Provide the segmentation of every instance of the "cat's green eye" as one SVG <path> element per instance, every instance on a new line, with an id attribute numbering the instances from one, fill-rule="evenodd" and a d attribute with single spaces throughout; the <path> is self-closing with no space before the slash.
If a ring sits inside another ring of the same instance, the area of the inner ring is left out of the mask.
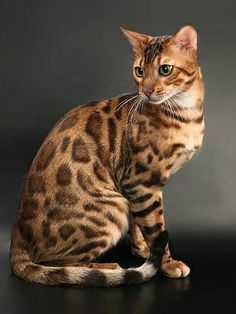
<path id="1" fill-rule="evenodd" d="M 134 69 L 135 73 L 137 77 L 143 77 L 144 75 L 144 69 L 142 67 L 136 66 Z"/>
<path id="2" fill-rule="evenodd" d="M 159 67 L 159 74 L 164 75 L 162 76 L 167 76 L 171 74 L 173 70 L 173 66 L 171 65 L 165 64 Z"/>

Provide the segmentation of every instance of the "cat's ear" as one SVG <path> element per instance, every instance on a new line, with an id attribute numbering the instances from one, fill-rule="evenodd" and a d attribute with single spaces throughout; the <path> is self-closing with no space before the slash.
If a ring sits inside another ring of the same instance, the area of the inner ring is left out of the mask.
<path id="1" fill-rule="evenodd" d="M 121 30 L 124 35 L 128 40 L 132 46 L 135 53 L 141 52 L 147 43 L 150 36 L 143 34 L 128 30 L 124 28 L 120 27 Z"/>
<path id="2" fill-rule="evenodd" d="M 190 52 L 192 51 L 196 51 L 197 49 L 197 33 L 193 26 L 188 25 L 181 28 L 174 37 L 174 43 L 182 50 Z"/>

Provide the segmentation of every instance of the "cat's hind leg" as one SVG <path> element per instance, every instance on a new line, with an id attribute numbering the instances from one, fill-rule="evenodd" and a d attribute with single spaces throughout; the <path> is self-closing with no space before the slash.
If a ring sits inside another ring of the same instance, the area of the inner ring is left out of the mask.
<path id="1" fill-rule="evenodd" d="M 83 266 L 83 265 L 81 266 L 80 264 L 80 267 L 85 267 L 89 268 L 98 269 L 113 269 L 111 270 L 118 269 L 122 269 L 122 267 L 117 263 L 97 263 L 95 262 L 93 263 L 94 262 L 86 264 Z"/>
<path id="2" fill-rule="evenodd" d="M 65 261 L 60 260 L 56 261 L 49 261 L 40 263 L 40 265 L 55 267 L 60 267 L 65 266 L 63 267 L 73 266 L 90 268 L 97 269 L 121 269 L 120 265 L 117 263 L 105 263 L 91 262 L 73 261 Z"/>

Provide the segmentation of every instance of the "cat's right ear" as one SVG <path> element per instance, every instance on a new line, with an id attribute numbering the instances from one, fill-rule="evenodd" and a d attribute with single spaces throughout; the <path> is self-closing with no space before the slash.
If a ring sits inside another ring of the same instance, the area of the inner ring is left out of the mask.
<path id="1" fill-rule="evenodd" d="M 148 41 L 149 37 L 148 35 L 143 34 L 128 30 L 124 28 L 120 27 L 121 30 L 125 37 L 127 38 L 131 45 L 135 53 L 141 53 L 146 45 Z"/>

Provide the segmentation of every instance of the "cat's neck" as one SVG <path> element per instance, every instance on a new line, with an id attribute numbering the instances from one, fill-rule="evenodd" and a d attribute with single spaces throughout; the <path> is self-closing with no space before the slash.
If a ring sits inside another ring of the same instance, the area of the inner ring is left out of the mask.
<path id="1" fill-rule="evenodd" d="M 203 81 L 200 77 L 189 89 L 180 93 L 176 95 L 172 98 L 173 103 L 179 108 L 190 112 L 196 110 L 194 109 L 202 111 L 203 109 L 204 89 L 204 85 Z"/>
<path id="2" fill-rule="evenodd" d="M 144 105 L 146 112 L 154 116 L 164 115 L 170 118 L 168 119 L 178 120 L 189 121 L 197 119 L 199 117 L 203 116 L 203 110 L 204 88 L 204 82 L 200 79 L 193 84 L 191 88 L 175 96 L 171 99 L 159 105 L 148 103 Z"/>
<path id="3" fill-rule="evenodd" d="M 203 117 L 203 103 L 199 99 L 195 99 L 195 103 L 191 106 L 185 108 L 181 106 L 177 103 L 172 101 L 172 105 L 168 104 L 155 105 L 150 103 L 147 103 L 143 105 L 143 109 L 140 113 L 140 114 L 136 116 L 136 120 L 138 123 L 138 120 L 142 119 L 143 114 L 144 115 L 150 119 L 153 120 L 158 120 L 163 117 L 166 121 L 167 119 L 169 123 L 178 121 L 181 122 L 190 122 Z"/>

